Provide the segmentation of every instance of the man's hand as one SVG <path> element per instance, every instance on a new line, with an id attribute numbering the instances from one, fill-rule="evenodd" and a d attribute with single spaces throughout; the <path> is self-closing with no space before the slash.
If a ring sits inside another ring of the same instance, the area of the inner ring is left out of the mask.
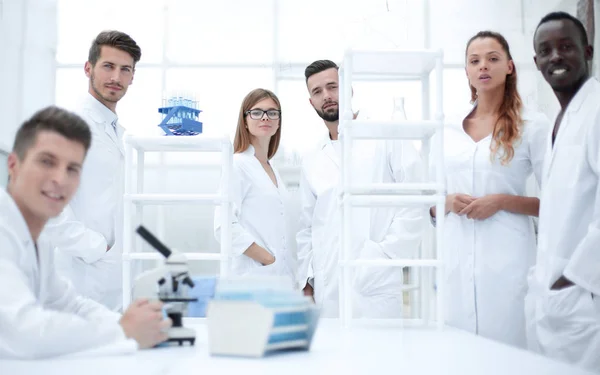
<path id="1" fill-rule="evenodd" d="M 484 220 L 490 217 L 496 213 L 501 209 L 501 200 L 502 196 L 498 194 L 494 195 L 489 195 L 476 199 L 467 206 L 460 211 L 459 215 L 467 215 L 467 218 L 471 219 L 480 220 Z"/>
<path id="2" fill-rule="evenodd" d="M 460 215 L 460 212 L 467 207 L 467 206 L 477 199 L 473 197 L 465 194 L 451 194 L 446 196 L 446 205 L 445 203 L 446 214 L 451 212 Z"/>
<path id="3" fill-rule="evenodd" d="M 561 275 L 561 277 L 552 285 L 551 290 L 559 290 L 575 285 L 572 281 L 568 280 L 566 277 Z"/>
<path id="4" fill-rule="evenodd" d="M 140 348 L 150 348 L 168 339 L 165 330 L 171 327 L 172 323 L 170 319 L 163 319 L 162 309 L 163 305 L 160 301 L 149 302 L 148 300 L 135 300 L 129 307 L 122 316 L 120 323 L 125 333 L 126 337 L 135 339 Z"/>

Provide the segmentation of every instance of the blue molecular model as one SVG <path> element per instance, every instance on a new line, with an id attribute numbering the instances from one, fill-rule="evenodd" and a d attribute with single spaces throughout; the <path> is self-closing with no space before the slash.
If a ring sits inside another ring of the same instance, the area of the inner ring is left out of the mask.
<path id="1" fill-rule="evenodd" d="M 163 115 L 162 121 L 158 126 L 164 131 L 167 136 L 193 136 L 202 133 L 202 122 L 198 121 L 199 114 L 203 111 L 198 109 L 198 102 L 188 98 L 180 96 L 176 96 L 168 99 L 166 105 L 157 110 Z"/>

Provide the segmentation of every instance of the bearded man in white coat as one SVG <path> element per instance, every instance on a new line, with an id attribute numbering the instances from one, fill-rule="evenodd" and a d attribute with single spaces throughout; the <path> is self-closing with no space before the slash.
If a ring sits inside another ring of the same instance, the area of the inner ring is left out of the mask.
<path id="1" fill-rule="evenodd" d="M 141 50 L 134 40 L 126 34 L 118 31 L 106 31 L 99 34 L 92 43 L 84 71 L 89 80 L 89 90 L 75 111 L 86 121 L 92 132 L 93 142 L 87 157 L 81 180 L 81 187 L 70 204 L 60 216 L 49 223 L 46 231 L 56 248 L 57 267 L 60 274 L 70 279 L 79 293 L 117 311 L 122 309 L 122 226 L 124 149 L 122 141 L 124 129 L 118 122 L 116 111 L 117 104 L 124 96 L 134 77 L 135 66 L 141 57 Z"/>
<path id="2" fill-rule="evenodd" d="M 122 316 L 91 300 L 78 296 L 70 282 L 59 276 L 54 268 L 54 251 L 42 231 L 49 218 L 57 216 L 64 208 L 78 188 L 85 156 L 91 141 L 90 129 L 79 116 L 56 107 L 49 107 L 40 111 L 22 125 L 16 135 L 13 150 L 8 159 L 9 183 L 6 191 L 0 190 L 0 298 L 0 358 L 32 359 L 63 355 L 82 351 L 108 348 L 113 353 L 133 351 L 138 348 L 149 348 L 165 340 L 168 336 L 162 331 L 171 326 L 171 320 L 162 318 L 162 302 L 135 301 Z"/>
<path id="3" fill-rule="evenodd" d="M 330 60 L 319 60 L 308 66 L 305 71 L 306 82 L 310 96 L 310 103 L 324 121 L 329 133 L 313 153 L 303 159 L 299 191 L 301 206 L 300 230 L 297 235 L 299 271 L 299 284 L 306 295 L 311 295 L 321 308 L 323 317 L 337 317 L 339 313 L 338 261 L 339 257 L 341 224 L 340 199 L 341 148 L 338 139 L 339 111 L 339 78 L 337 65 Z M 417 254 L 422 234 L 422 211 L 417 208 L 384 207 L 380 208 L 352 208 L 352 258 L 374 260 L 412 257 Z M 356 141 L 352 150 L 352 182 L 360 184 L 406 182 L 418 182 L 420 178 L 418 167 L 419 157 L 411 142 L 371 141 Z M 353 297 L 353 316 L 359 318 L 402 318 L 402 291 L 403 273 L 400 267 L 362 267 L 355 269 L 352 289 Z"/>
<path id="4" fill-rule="evenodd" d="M 588 63 L 592 61 L 593 50 L 588 41 L 586 32 L 580 21 L 567 13 L 557 12 L 545 16 L 540 22 L 534 36 L 535 61 L 538 68 L 553 90 L 561 106 L 552 134 L 548 141 L 541 186 L 537 261 L 529 279 L 529 290 L 526 300 L 527 335 L 529 348 L 549 357 L 575 364 L 593 371 L 600 373 L 600 82 L 591 77 Z"/>

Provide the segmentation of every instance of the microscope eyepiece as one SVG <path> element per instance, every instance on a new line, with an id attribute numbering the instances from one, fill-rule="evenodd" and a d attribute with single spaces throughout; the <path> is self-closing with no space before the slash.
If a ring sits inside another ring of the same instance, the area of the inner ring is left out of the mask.
<path id="1" fill-rule="evenodd" d="M 159 240 L 144 227 L 140 225 L 137 229 L 136 232 L 153 247 L 159 252 L 167 259 L 171 254 L 171 250 L 168 248 Z"/>

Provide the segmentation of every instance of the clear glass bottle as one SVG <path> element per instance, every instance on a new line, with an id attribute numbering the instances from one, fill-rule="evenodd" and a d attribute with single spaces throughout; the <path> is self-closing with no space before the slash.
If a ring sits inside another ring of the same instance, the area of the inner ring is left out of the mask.
<path id="1" fill-rule="evenodd" d="M 404 107 L 404 97 L 394 97 L 394 107 L 392 115 L 392 120 L 397 121 L 405 121 L 408 119 L 407 118 Z"/>

